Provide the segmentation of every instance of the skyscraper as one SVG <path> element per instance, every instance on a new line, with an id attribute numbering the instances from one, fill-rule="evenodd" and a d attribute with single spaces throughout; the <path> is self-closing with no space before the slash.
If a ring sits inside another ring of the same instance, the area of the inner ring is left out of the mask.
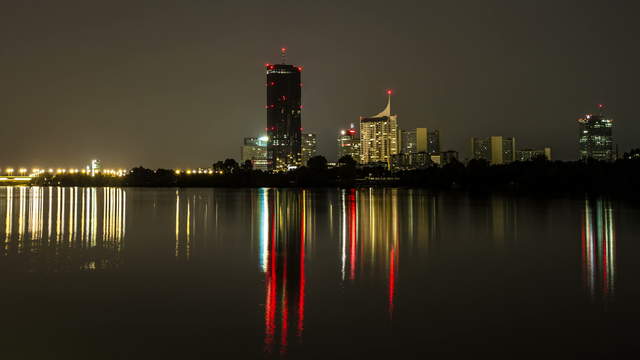
<path id="1" fill-rule="evenodd" d="M 388 91 L 388 103 L 385 109 L 377 115 L 370 117 L 360 117 L 360 124 L 361 148 L 361 163 L 365 164 L 369 163 L 382 162 L 389 164 L 390 156 L 399 153 L 399 133 L 397 115 L 392 115 L 391 110 L 391 90 Z"/>
<path id="2" fill-rule="evenodd" d="M 267 147 L 268 170 L 279 171 L 285 171 L 292 167 L 300 166 L 301 162 L 301 74 L 302 68 L 285 64 L 286 49 L 282 48 L 282 64 L 266 64 L 267 86 L 267 131 L 269 139 Z"/>
<path id="3" fill-rule="evenodd" d="M 428 131 L 428 128 L 414 128 L 416 129 L 401 130 L 401 153 L 408 154 L 420 152 L 424 152 L 430 154 L 438 153 L 440 149 L 439 130 L 434 130 Z"/>
<path id="4" fill-rule="evenodd" d="M 614 161 L 617 157 L 615 145 L 613 139 L 612 132 L 614 120 L 604 115 L 604 105 L 600 104 L 598 107 L 600 111 L 599 115 L 588 114 L 578 120 L 579 138 L 578 137 L 579 153 L 579 159 L 586 159 L 591 158 L 604 161 Z"/>
<path id="5" fill-rule="evenodd" d="M 515 161 L 515 137 L 492 136 L 488 138 L 471 138 L 471 159 L 483 159 L 488 161 L 493 165 L 503 164 Z"/>
<path id="6" fill-rule="evenodd" d="M 301 157 L 302 165 L 307 165 L 308 160 L 312 157 L 317 155 L 317 138 L 316 134 L 312 133 L 302 133 Z"/>
<path id="7" fill-rule="evenodd" d="M 338 147 L 337 152 L 338 156 L 338 160 L 344 156 L 348 155 L 352 157 L 356 162 L 360 162 L 360 138 L 357 130 L 355 129 L 352 123 L 350 128 L 345 130 L 344 129 L 340 131 L 340 134 L 337 140 Z"/>

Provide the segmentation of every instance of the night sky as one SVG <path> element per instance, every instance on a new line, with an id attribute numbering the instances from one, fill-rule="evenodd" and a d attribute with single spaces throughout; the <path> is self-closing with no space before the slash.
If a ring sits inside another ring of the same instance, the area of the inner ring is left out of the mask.
<path id="1" fill-rule="evenodd" d="M 552 146 L 555 159 L 576 159 L 577 118 L 604 102 L 616 122 L 614 133 L 621 151 L 640 146 L 637 102 L 640 61 L 638 6 L 634 1 L 476 1 L 190 1 L 35 1 L 19 0 L 0 3 L 0 166 L 83 166 L 96 156 L 107 167 L 204 167 L 229 156 L 239 160 L 243 137 L 263 134 L 266 124 L 264 63 L 279 61 L 279 47 L 287 46 L 289 63 L 303 66 L 303 126 L 306 131 L 318 133 L 320 152 L 335 160 L 337 131 L 362 116 L 377 114 L 385 106 L 387 87 L 395 90 L 392 106 L 402 128 L 426 127 L 440 129 L 443 148 L 458 150 L 462 159 L 468 156 L 470 136 L 515 135 L 518 148 Z"/>

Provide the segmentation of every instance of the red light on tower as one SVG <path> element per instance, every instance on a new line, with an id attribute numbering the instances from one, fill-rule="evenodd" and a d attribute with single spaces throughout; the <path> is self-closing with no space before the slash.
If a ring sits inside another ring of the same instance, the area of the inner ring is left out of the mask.
<path id="1" fill-rule="evenodd" d="M 605 105 L 603 104 L 598 104 L 598 108 L 601 109 L 605 107 Z"/>
<path id="2" fill-rule="evenodd" d="M 282 53 L 286 53 L 287 49 L 286 47 L 282 47 L 281 50 Z"/>
<path id="3" fill-rule="evenodd" d="M 303 70 L 303 66 L 298 66 L 297 69 L 301 72 Z"/>
<path id="4" fill-rule="evenodd" d="M 392 95 L 392 90 L 390 89 L 387 90 L 387 95 Z"/>

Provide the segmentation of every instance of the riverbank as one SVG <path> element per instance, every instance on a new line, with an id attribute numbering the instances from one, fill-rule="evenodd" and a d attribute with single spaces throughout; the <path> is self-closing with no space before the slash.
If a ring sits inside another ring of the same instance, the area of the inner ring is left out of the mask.
<path id="1" fill-rule="evenodd" d="M 582 193 L 601 194 L 612 194 L 632 198 L 640 198 L 640 160 L 620 160 L 611 163 L 592 161 L 588 162 L 534 161 L 492 166 L 483 161 L 471 161 L 467 166 L 458 163 L 418 170 L 392 172 L 382 168 L 360 168 L 345 166 L 327 169 L 301 168 L 284 173 L 273 173 L 237 168 L 224 173 L 179 174 L 172 170 L 160 169 L 155 170 L 138 167 L 129 171 L 127 175 L 120 177 L 101 175 L 92 176 L 81 174 L 44 174 L 33 179 L 29 185 L 42 186 L 68 186 L 91 187 L 109 186 L 130 187 L 218 187 L 230 188 L 259 187 L 405 187 L 478 192 L 503 192 L 533 194 L 578 194 Z"/>

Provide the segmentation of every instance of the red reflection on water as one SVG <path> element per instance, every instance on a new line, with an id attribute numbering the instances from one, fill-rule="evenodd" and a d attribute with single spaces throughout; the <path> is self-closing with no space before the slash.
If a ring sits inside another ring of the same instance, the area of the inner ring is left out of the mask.
<path id="1" fill-rule="evenodd" d="M 301 212 L 300 233 L 300 287 L 298 303 L 298 313 L 297 336 L 301 338 L 304 328 L 304 316 L 305 294 L 306 277 L 305 270 L 306 240 L 306 203 L 305 194 L 303 191 L 302 214 Z"/>
<path id="2" fill-rule="evenodd" d="M 395 288 L 396 270 L 396 252 L 395 248 L 391 248 L 390 253 L 389 277 L 389 313 L 391 318 L 393 317 L 394 305 Z"/>
<path id="3" fill-rule="evenodd" d="M 356 203 L 355 196 L 355 189 L 351 189 L 350 193 L 348 197 L 349 205 L 348 209 L 349 225 L 350 256 L 350 279 L 353 280 L 355 279 L 355 275 L 357 256 L 356 258 L 357 238 L 357 217 Z"/>
<path id="4" fill-rule="evenodd" d="M 592 300 L 602 299 L 606 300 L 614 295 L 616 273 L 616 236 L 613 210 L 611 205 L 608 201 L 587 199 L 583 213 L 581 235 L 583 263 L 583 279 Z"/>
<path id="5" fill-rule="evenodd" d="M 281 324 L 282 328 L 281 333 L 281 341 L 280 354 L 286 354 L 288 339 L 288 293 L 286 292 L 287 284 L 287 268 L 286 253 L 285 256 L 285 260 L 283 263 L 283 291 L 284 293 L 282 297 L 282 313 Z"/>
<path id="6" fill-rule="evenodd" d="M 265 352 L 272 353 L 275 346 L 279 345 L 279 355 L 286 355 L 289 344 L 289 328 L 295 328 L 297 337 L 301 339 L 304 328 L 305 294 L 306 279 L 305 270 L 306 216 L 304 192 L 302 192 L 303 199 L 297 203 L 287 196 L 270 196 L 268 209 L 269 213 L 269 237 L 265 292 L 266 290 L 265 313 Z M 293 214 L 298 212 L 293 209 L 299 209 L 300 220 L 298 221 Z M 281 211 L 279 207 L 286 208 L 286 212 Z"/>
<path id="7" fill-rule="evenodd" d="M 271 346 L 273 342 L 275 331 L 276 297 L 277 282 L 276 273 L 276 254 L 275 247 L 276 237 L 275 224 L 276 218 L 273 209 L 273 202 L 269 200 L 269 222 L 271 225 L 271 230 L 269 233 L 269 252 L 266 279 L 266 290 L 265 313 L 265 344 L 267 347 L 267 351 L 271 351 Z"/>

